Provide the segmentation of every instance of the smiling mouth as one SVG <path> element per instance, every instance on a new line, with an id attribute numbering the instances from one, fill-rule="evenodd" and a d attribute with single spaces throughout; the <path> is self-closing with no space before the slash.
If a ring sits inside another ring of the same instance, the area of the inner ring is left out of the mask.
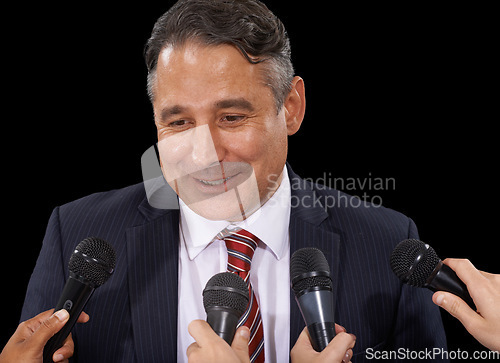
<path id="1" fill-rule="evenodd" d="M 235 176 L 231 176 L 229 177 L 216 180 L 209 180 L 195 179 L 197 180 L 203 184 L 205 185 L 212 186 L 221 185 L 223 184 L 234 177 Z"/>

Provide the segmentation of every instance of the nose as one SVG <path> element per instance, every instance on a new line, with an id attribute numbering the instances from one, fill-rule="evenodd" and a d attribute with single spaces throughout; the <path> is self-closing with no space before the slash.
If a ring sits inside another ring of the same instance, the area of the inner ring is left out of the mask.
<path id="1" fill-rule="evenodd" d="M 194 129 L 192 140 L 192 160 L 195 165 L 201 168 L 207 167 L 222 160 L 223 155 L 220 153 L 221 148 L 218 144 L 218 139 L 216 136 L 216 132 L 211 132 L 209 125 L 201 125 Z"/>

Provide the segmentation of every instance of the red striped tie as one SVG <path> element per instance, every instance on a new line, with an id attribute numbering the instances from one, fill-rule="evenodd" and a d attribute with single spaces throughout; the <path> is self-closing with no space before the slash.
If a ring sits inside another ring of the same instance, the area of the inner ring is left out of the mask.
<path id="1" fill-rule="evenodd" d="M 239 322 L 238 327 L 245 324 L 250 330 L 249 351 L 250 357 L 250 362 L 264 362 L 264 339 L 262 321 L 258 301 L 249 280 L 251 264 L 252 258 L 259 242 L 258 238 L 249 232 L 243 229 L 236 231 L 229 231 L 226 229 L 219 233 L 218 237 L 224 240 L 226 244 L 228 253 L 228 271 L 236 273 L 247 282 L 249 289 L 250 300 L 246 310 Z"/>

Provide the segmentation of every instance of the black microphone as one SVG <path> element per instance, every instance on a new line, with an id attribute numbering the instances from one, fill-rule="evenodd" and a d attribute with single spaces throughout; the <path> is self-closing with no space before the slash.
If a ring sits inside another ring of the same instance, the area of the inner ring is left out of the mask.
<path id="1" fill-rule="evenodd" d="M 245 311 L 249 302 L 249 290 L 247 284 L 241 277 L 234 273 L 228 272 L 223 272 L 215 275 L 208 281 L 203 292 L 203 303 L 207 316 L 206 320 L 218 336 L 224 339 L 231 346 L 237 326 L 238 321 Z"/>
<path id="2" fill-rule="evenodd" d="M 60 348 L 71 331 L 79 316 L 95 289 L 105 283 L 114 271 L 116 260 L 115 252 L 112 246 L 105 241 L 101 239 L 93 237 L 89 237 L 80 242 L 76 247 L 70 258 L 68 266 L 69 270 L 69 276 L 55 309 L 57 311 L 64 308 L 68 311 L 70 316 L 68 321 L 63 328 L 50 339 L 44 347 L 43 358 L 44 363 L 49 362 L 53 362 L 52 357 L 55 351 Z"/>
<path id="3" fill-rule="evenodd" d="M 445 291 L 456 295 L 463 299 L 470 307 L 476 310 L 475 304 L 468 291 L 466 286 L 459 278 L 453 270 L 442 262 L 432 247 L 425 243 L 416 239 L 408 239 L 399 243 L 392 252 L 390 259 L 390 264 L 393 271 L 403 282 L 415 287 L 424 287 L 434 291 Z"/>
<path id="4" fill-rule="evenodd" d="M 301 312 L 311 338 L 313 348 L 319 352 L 323 350 L 335 336 L 334 308 L 333 289 L 329 265 L 324 255 L 319 249 L 310 247 L 300 249 L 294 252 L 290 261 L 290 268 L 291 286 L 294 292 L 297 303 Z"/>

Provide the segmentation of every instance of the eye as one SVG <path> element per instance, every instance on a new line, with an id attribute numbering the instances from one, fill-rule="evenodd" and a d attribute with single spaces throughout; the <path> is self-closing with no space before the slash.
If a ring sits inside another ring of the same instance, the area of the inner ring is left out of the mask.
<path id="1" fill-rule="evenodd" d="M 181 119 L 182 120 L 176 120 L 168 123 L 167 126 L 168 127 L 174 129 L 184 129 L 188 128 L 191 123 L 190 121 Z"/>
<path id="2" fill-rule="evenodd" d="M 223 117 L 222 117 L 221 121 L 231 123 L 235 123 L 241 121 L 245 119 L 245 116 L 239 115 L 227 115 Z"/>

